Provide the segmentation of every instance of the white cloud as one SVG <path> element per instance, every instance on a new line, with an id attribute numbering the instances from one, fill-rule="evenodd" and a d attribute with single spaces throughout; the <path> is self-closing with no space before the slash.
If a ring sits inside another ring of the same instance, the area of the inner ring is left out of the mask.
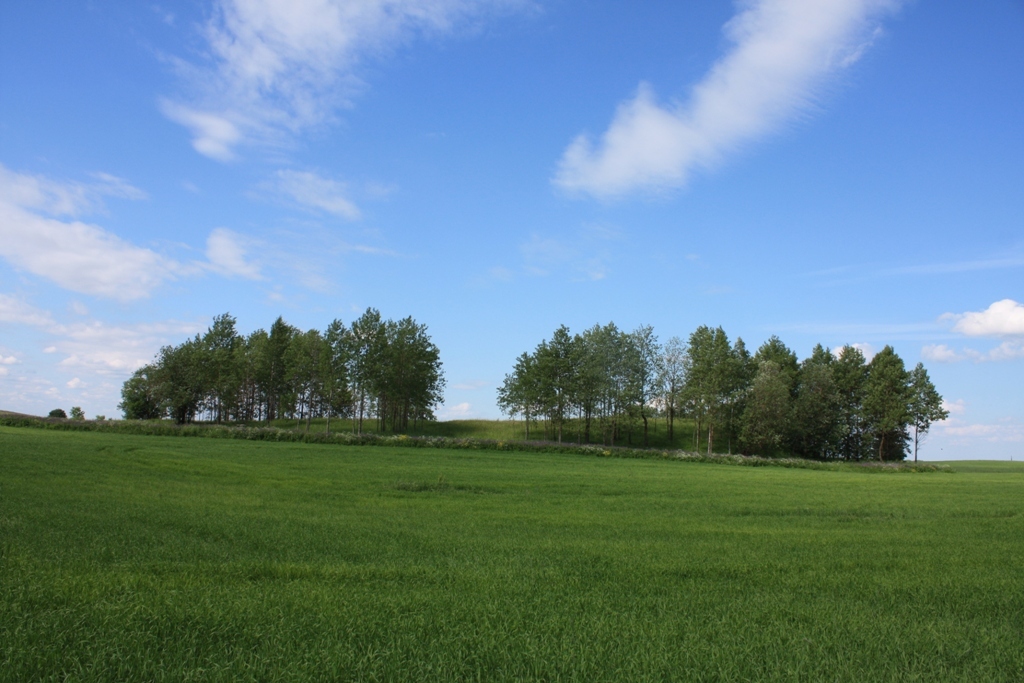
<path id="1" fill-rule="evenodd" d="M 152 361 L 159 348 L 170 341 L 201 331 L 201 326 L 195 323 L 171 321 L 167 322 L 112 326 L 98 321 L 56 327 L 50 331 L 60 339 L 55 345 L 58 351 L 66 357 L 57 364 L 62 368 L 78 369 L 102 375 L 126 376 L 138 368 Z"/>
<path id="2" fill-rule="evenodd" d="M 986 354 L 988 360 L 997 361 L 1010 360 L 1020 358 L 1024 358 L 1024 341 L 1005 341 L 998 346 L 992 349 Z"/>
<path id="3" fill-rule="evenodd" d="M 39 176 L 12 172 L 0 163 L 0 205 L 13 205 L 29 211 L 36 211 L 53 216 L 73 217 L 103 211 L 103 200 L 105 196 L 136 200 L 146 199 L 147 195 L 121 178 L 105 173 L 93 173 L 93 183 L 61 182 Z"/>
<path id="4" fill-rule="evenodd" d="M 227 276 L 236 276 L 249 279 L 262 279 L 259 266 L 246 260 L 246 249 L 244 238 L 225 228 L 218 228 L 212 231 L 207 241 L 206 255 L 212 270 Z"/>
<path id="5" fill-rule="evenodd" d="M 446 406 L 439 409 L 437 417 L 441 420 L 452 420 L 467 419 L 473 417 L 475 413 L 472 408 L 471 404 L 467 402 L 463 402 L 453 406 Z"/>
<path id="6" fill-rule="evenodd" d="M 66 387 L 73 389 L 77 389 L 85 386 L 85 383 L 77 377 L 75 377 L 66 383 Z"/>
<path id="7" fill-rule="evenodd" d="M 941 316 L 940 320 L 951 320 L 956 321 L 952 329 L 967 336 L 982 337 L 1024 336 L 1024 305 L 1011 299 L 1006 299 L 992 303 L 985 311 L 958 314 L 948 313 Z"/>
<path id="8" fill-rule="evenodd" d="M 196 151 L 215 160 L 225 162 L 233 160 L 236 156 L 231 148 L 242 139 L 242 134 L 237 125 L 223 116 L 212 113 L 199 111 L 167 100 L 160 100 L 160 110 L 171 120 L 189 129 L 193 135 L 192 145 Z"/>
<path id="9" fill-rule="evenodd" d="M 834 349 L 833 354 L 837 359 L 842 357 L 843 352 L 847 347 L 859 350 L 863 355 L 866 361 L 870 362 L 876 353 L 876 351 L 873 345 L 869 343 L 854 343 L 847 346 L 841 346 Z"/>
<path id="10" fill-rule="evenodd" d="M 325 178 L 314 173 L 288 170 L 281 170 L 276 173 L 275 189 L 282 194 L 305 208 L 320 211 L 349 220 L 358 220 L 361 214 L 357 206 L 347 198 L 347 188 L 343 183 Z"/>
<path id="11" fill-rule="evenodd" d="M 162 100 L 161 108 L 166 116 L 190 129 L 196 151 L 223 162 L 234 158 L 234 148 L 245 141 L 276 142 L 307 129 L 330 121 L 338 107 L 346 105 L 362 85 L 355 69 L 368 58 L 382 55 L 418 35 L 443 35 L 497 10 L 527 4 L 521 0 L 218 0 L 211 18 L 203 29 L 211 61 L 203 65 L 177 63 L 188 93 L 184 98 Z"/>
<path id="12" fill-rule="evenodd" d="M 2 377 L 7 376 L 9 372 L 8 368 L 0 366 L 0 377 Z"/>
<path id="13" fill-rule="evenodd" d="M 109 174 L 95 173 L 91 183 L 59 182 L 43 177 L 12 172 L 0 164 L 0 255 L 15 267 L 45 278 L 70 291 L 127 301 L 145 298 L 165 281 L 210 270 L 224 275 L 256 279 L 261 278 L 259 266 L 246 260 L 246 238 L 223 228 L 213 230 L 207 240 L 207 263 L 182 263 L 126 241 L 99 226 L 75 220 L 80 214 L 104 211 L 103 196 L 142 200 L 145 194 L 125 181 Z M 21 304 L 0 294 L 0 322 L 19 317 L 23 323 L 37 315 L 17 308 Z M 83 315 L 88 311 L 80 302 L 72 302 L 72 309 Z"/>
<path id="14" fill-rule="evenodd" d="M 1010 420 L 994 423 L 963 423 L 951 418 L 937 424 L 945 436 L 954 437 L 954 442 L 969 444 L 973 441 L 982 440 L 992 443 L 1015 443 L 1024 441 L 1024 426 L 1014 421 Z"/>
<path id="15" fill-rule="evenodd" d="M 724 30 L 734 48 L 714 65 L 702 81 L 694 87 L 686 104 L 660 105 L 648 84 L 641 84 L 634 99 L 621 104 L 596 149 L 587 135 L 576 138 L 565 151 L 553 183 L 568 191 L 588 193 L 599 198 L 613 198 L 635 190 L 655 190 L 684 186 L 695 169 L 712 167 L 737 148 L 770 133 L 810 107 L 829 76 L 855 62 L 877 35 L 878 17 L 899 5 L 899 0 L 757 0 L 727 23 Z"/>
<path id="16" fill-rule="evenodd" d="M 126 375 L 152 360 L 158 349 L 169 341 L 201 331 L 202 327 L 198 323 L 173 321 L 113 326 L 97 321 L 62 324 L 55 321 L 49 312 L 37 309 L 11 295 L 0 294 L 0 323 L 5 322 L 36 327 L 55 338 L 55 342 L 42 350 L 47 354 L 59 353 L 65 356 L 57 365 L 66 368 L 80 368 L 100 374 Z M 15 362 L 13 358 L 0 355 L 0 366 Z"/>
<path id="17" fill-rule="evenodd" d="M 962 415 L 966 412 L 967 406 L 966 402 L 962 399 L 952 402 L 942 399 L 942 408 L 948 412 L 950 416 Z"/>
<path id="18" fill-rule="evenodd" d="M 0 294 L 0 323 L 7 323 L 40 327 L 53 325 L 54 321 L 49 312 L 38 309 L 11 295 Z"/>
<path id="19" fill-rule="evenodd" d="M 96 183 L 62 183 L 32 175 L 15 173 L 0 165 L 0 254 L 15 267 L 48 279 L 68 290 L 123 300 L 143 298 L 165 280 L 173 277 L 179 265 L 152 251 L 133 245 L 100 227 L 75 220 L 61 220 L 52 216 L 71 217 L 103 209 L 102 196 L 111 196 L 138 199 L 146 195 L 121 179 L 105 174 L 95 174 Z"/>
<path id="20" fill-rule="evenodd" d="M 948 363 L 957 362 L 965 359 L 965 356 L 944 344 L 936 344 L 934 345 L 927 345 L 922 348 L 921 357 L 928 361 L 942 363 Z"/>
<path id="21" fill-rule="evenodd" d="M 12 365 L 18 362 L 17 358 L 13 356 L 8 356 L 6 357 L 0 354 L 0 366 L 5 365 Z"/>
<path id="22" fill-rule="evenodd" d="M 490 386 L 490 382 L 483 380 L 475 380 L 472 381 L 460 383 L 453 385 L 453 389 L 470 391 L 477 390 Z"/>
<path id="23" fill-rule="evenodd" d="M 991 361 L 996 362 L 1024 358 L 1024 305 L 1011 299 L 1006 299 L 992 303 L 985 311 L 956 314 L 950 312 L 940 316 L 939 321 L 953 321 L 953 330 L 969 337 L 987 337 L 1006 338 L 997 346 L 986 351 L 981 351 L 965 347 L 961 353 L 943 344 L 925 346 L 922 350 L 922 355 L 925 359 L 940 362 L 956 362 L 966 360 L 981 362 Z"/>

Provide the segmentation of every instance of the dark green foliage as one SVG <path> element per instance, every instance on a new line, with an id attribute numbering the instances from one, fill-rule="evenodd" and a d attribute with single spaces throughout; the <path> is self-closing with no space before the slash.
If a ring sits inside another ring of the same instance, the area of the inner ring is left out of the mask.
<path id="1" fill-rule="evenodd" d="M 150 420 L 160 418 L 163 413 L 160 403 L 160 398 L 155 380 L 152 376 L 155 370 L 153 366 L 145 366 L 134 372 L 130 379 L 126 381 L 122 388 L 122 400 L 118 407 L 123 413 L 126 419 L 135 420 Z"/>
<path id="2" fill-rule="evenodd" d="M 49 418 L 67 419 L 67 414 L 62 408 L 58 408 L 51 411 L 48 415 Z"/>
<path id="3" fill-rule="evenodd" d="M 1017 644 L 1024 625 L 1024 578 L 1018 570 L 1024 546 L 1024 467 L 965 465 L 954 474 L 874 475 L 885 468 L 810 462 L 824 471 L 503 452 L 389 449 L 161 438 L 0 428 L 0 680 L 237 681 L 372 680 L 501 681 L 1019 681 L 1024 677 L 1024 652 Z"/>
<path id="4" fill-rule="evenodd" d="M 532 421 L 545 417 L 545 435 L 561 442 L 565 430 L 575 425 L 577 443 L 632 443 L 633 431 L 642 427 L 644 445 L 650 442 L 648 431 L 652 418 L 665 417 L 671 445 L 676 416 L 684 415 L 694 422 L 692 449 L 701 451 L 703 435 L 708 455 L 717 449 L 731 453 L 736 442 L 744 453 L 778 456 L 789 454 L 821 460 L 903 460 L 912 426 L 915 447 L 932 422 L 945 418 L 941 400 L 922 365 L 911 374 L 889 346 L 868 365 L 861 350 L 847 346 L 835 353 L 819 344 L 801 364 L 795 353 L 774 335 L 751 356 L 741 338 L 731 345 L 723 328 L 698 327 L 685 343 L 674 337 L 663 349 L 649 326 L 624 334 L 611 324 L 594 327 L 574 336 L 563 325 L 531 354 L 522 354 L 498 391 L 498 407 L 511 416 L 524 415 L 527 439 Z"/>
<path id="5" fill-rule="evenodd" d="M 840 457 L 843 426 L 841 411 L 841 395 L 834 376 L 834 357 L 829 350 L 817 345 L 811 357 L 801 363 L 792 415 L 792 440 L 794 452 L 804 457 L 828 460 Z"/>
<path id="6" fill-rule="evenodd" d="M 756 453 L 768 456 L 778 455 L 784 452 L 791 427 L 792 400 L 790 395 L 789 378 L 774 360 L 762 360 L 752 383 L 746 402 L 741 440 L 745 452 Z"/>
<path id="7" fill-rule="evenodd" d="M 498 391 L 498 406 L 509 415 L 523 415 L 528 420 L 545 417 L 553 439 L 562 441 L 567 423 L 574 421 L 576 428 L 575 438 L 578 443 L 600 442 L 611 445 L 624 440 L 631 444 L 634 430 L 642 431 L 644 442 L 648 440 L 649 421 L 654 413 L 652 404 L 661 397 L 660 347 L 651 327 L 642 327 L 632 333 L 621 332 L 613 323 L 606 326 L 596 326 L 573 336 L 565 326 L 558 327 L 550 341 L 542 341 L 532 354 L 522 354 Z"/>
<path id="8" fill-rule="evenodd" d="M 171 418 L 180 425 L 202 420 L 218 423 L 264 421 L 286 418 L 304 420 L 307 428 L 314 418 L 358 416 L 356 429 L 361 432 L 363 416 L 375 416 L 381 426 L 397 432 L 408 429 L 410 421 L 433 419 L 432 409 L 443 400 L 444 381 L 438 349 L 430 340 L 425 327 L 408 318 L 397 322 L 382 320 L 378 312 L 370 309 L 348 329 L 338 320 L 333 321 L 325 333 L 297 330 L 279 317 L 268 332 L 260 329 L 243 338 L 235 330 L 235 319 L 227 314 L 216 317 L 208 331 L 178 346 L 164 347 L 154 363 L 139 370 L 123 385 L 121 409 L 127 419 Z"/>
<path id="9" fill-rule="evenodd" d="M 865 459 L 871 456 L 870 436 L 867 432 L 867 428 L 862 409 L 868 369 L 864 354 L 857 348 L 848 345 L 842 348 L 835 362 L 831 365 L 833 377 L 838 394 L 839 452 L 843 459 L 852 461 Z"/>
<path id="10" fill-rule="evenodd" d="M 71 407 L 70 415 L 70 419 L 80 421 L 85 419 L 85 414 L 81 407 L 77 406 Z"/>
<path id="11" fill-rule="evenodd" d="M 890 346 L 886 346 L 869 362 L 867 379 L 864 390 L 863 411 L 868 430 L 874 440 L 878 460 L 903 460 L 906 456 L 907 429 L 910 418 L 910 403 L 912 396 L 908 383 L 909 377 L 902 360 Z"/>
<path id="12" fill-rule="evenodd" d="M 773 335 L 760 346 L 753 359 L 754 363 L 758 365 L 764 361 L 772 361 L 777 365 L 791 392 L 795 391 L 799 367 L 797 355 L 782 342 L 777 336 Z"/>

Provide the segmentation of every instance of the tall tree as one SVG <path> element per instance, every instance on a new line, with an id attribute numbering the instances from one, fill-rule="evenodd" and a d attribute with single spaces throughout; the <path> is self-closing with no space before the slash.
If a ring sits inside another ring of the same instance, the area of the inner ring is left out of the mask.
<path id="1" fill-rule="evenodd" d="M 643 422 L 643 442 L 645 448 L 649 445 L 648 428 L 648 419 L 651 405 L 658 393 L 658 379 L 661 375 L 661 351 L 660 346 L 651 326 L 647 325 L 637 328 L 630 336 L 631 346 L 633 351 L 630 355 L 630 381 L 636 408 Z"/>
<path id="2" fill-rule="evenodd" d="M 740 439 L 745 452 L 768 456 L 775 455 L 782 451 L 788 433 L 792 399 L 790 394 L 788 378 L 775 361 L 765 360 L 760 362 L 752 383 L 743 417 Z"/>
<path id="3" fill-rule="evenodd" d="M 674 336 L 669 339 L 662 349 L 660 384 L 662 392 L 662 399 L 667 412 L 669 440 L 671 445 L 674 441 L 674 420 L 684 386 L 687 352 L 686 344 L 678 337 Z"/>
<path id="4" fill-rule="evenodd" d="M 725 405 L 731 389 L 730 377 L 732 373 L 732 351 L 727 336 L 721 327 L 713 329 L 706 326 L 702 326 L 690 335 L 688 346 L 689 350 L 685 391 L 694 407 L 697 426 L 697 447 L 699 451 L 700 428 L 702 420 L 706 420 L 708 437 L 707 449 L 709 454 L 713 451 L 714 433 L 715 423 L 721 418 L 721 408 Z"/>
<path id="5" fill-rule="evenodd" d="M 285 395 L 288 388 L 287 379 L 287 368 L 285 357 L 288 347 L 297 330 L 285 322 L 282 317 L 278 317 L 271 327 L 264 352 L 260 358 L 262 365 L 260 372 L 263 388 L 266 398 L 266 418 L 268 422 L 281 417 Z"/>
<path id="6" fill-rule="evenodd" d="M 372 397 L 374 389 L 374 379 L 379 376 L 385 342 L 385 330 L 379 311 L 369 307 L 361 316 L 352 323 L 350 330 L 350 358 L 349 377 L 352 383 L 357 417 L 355 422 L 356 432 L 361 434 L 368 401 Z"/>
<path id="7" fill-rule="evenodd" d="M 517 359 L 512 373 L 507 374 L 502 385 L 498 390 L 497 405 L 503 412 L 513 417 L 519 414 L 523 414 L 525 427 L 525 438 L 529 439 L 531 417 L 538 414 L 540 399 L 539 380 L 535 355 L 523 352 Z"/>
<path id="8" fill-rule="evenodd" d="M 153 365 L 147 365 L 135 371 L 130 379 L 125 382 L 122 389 L 122 400 L 118 407 L 123 412 L 125 419 L 134 420 L 146 420 L 157 419 L 162 416 L 162 409 L 154 376 L 157 370 Z"/>
<path id="9" fill-rule="evenodd" d="M 797 355 L 790 349 L 776 336 L 772 335 L 769 339 L 760 346 L 753 359 L 754 363 L 759 367 L 760 363 L 767 360 L 775 362 L 787 383 L 791 393 L 795 393 L 796 383 L 799 367 Z"/>
<path id="10" fill-rule="evenodd" d="M 793 429 L 792 439 L 796 452 L 805 457 L 820 459 L 832 459 L 839 455 L 842 432 L 842 424 L 840 408 L 841 402 L 840 392 L 835 380 L 833 368 L 834 356 L 820 344 L 815 347 L 811 357 L 802 362 L 798 376 L 796 395 L 793 404 Z"/>
<path id="11" fill-rule="evenodd" d="M 919 442 L 928 431 L 933 422 L 944 420 L 949 416 L 949 412 L 944 408 L 942 399 L 929 378 L 927 371 L 922 364 L 918 363 L 910 373 L 909 382 L 910 397 L 909 410 L 909 420 L 914 429 L 913 446 L 914 462 L 917 463 Z"/>
<path id="12" fill-rule="evenodd" d="M 285 352 L 284 359 L 286 371 L 286 387 L 298 419 L 305 422 L 305 431 L 309 431 L 311 419 L 319 410 L 323 393 L 323 356 L 326 350 L 323 338 L 318 330 L 313 329 L 306 332 L 294 334 Z"/>
<path id="13" fill-rule="evenodd" d="M 573 393 L 575 373 L 574 363 L 578 357 L 574 350 L 573 338 L 564 324 L 555 331 L 550 342 L 542 342 L 536 352 L 539 373 L 542 379 L 542 387 L 541 398 L 548 418 L 557 432 L 557 442 L 562 443 L 564 423 L 570 414 L 574 399 Z"/>
<path id="14" fill-rule="evenodd" d="M 235 350 L 239 340 L 236 330 L 236 319 L 226 312 L 214 318 L 210 327 L 201 339 L 206 361 L 201 369 L 205 375 L 204 383 L 208 392 L 204 402 L 209 416 L 217 423 L 225 421 L 233 411 L 238 393 L 238 373 Z"/>
<path id="15" fill-rule="evenodd" d="M 333 416 L 344 414 L 350 406 L 351 398 L 348 388 L 347 370 L 350 358 L 351 348 L 348 331 L 340 319 L 335 319 L 328 327 L 324 335 L 324 351 L 321 358 L 323 366 L 321 370 L 324 384 L 327 409 L 325 432 L 330 435 L 330 421 Z"/>
<path id="16" fill-rule="evenodd" d="M 839 398 L 839 407 L 840 437 L 839 448 L 840 456 L 846 460 L 856 461 L 871 457 L 872 451 L 863 411 L 863 401 L 866 387 L 868 368 L 864 353 L 856 347 L 847 345 L 841 348 L 835 361 L 832 365 L 833 375 Z"/>
<path id="17" fill-rule="evenodd" d="M 876 440 L 879 462 L 888 459 L 903 459 L 905 455 L 908 423 L 910 419 L 910 392 L 908 382 L 909 377 L 902 360 L 890 346 L 886 346 L 869 362 L 863 407 L 865 416 L 871 432 Z"/>

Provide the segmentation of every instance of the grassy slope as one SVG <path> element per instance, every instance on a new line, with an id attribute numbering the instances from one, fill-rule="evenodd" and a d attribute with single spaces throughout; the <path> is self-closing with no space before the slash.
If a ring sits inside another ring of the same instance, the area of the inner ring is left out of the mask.
<path id="1" fill-rule="evenodd" d="M 1021 680 L 1024 676 L 1024 467 L 917 475 L 754 468 L 541 454 L 333 447 L 0 428 L 0 680 L 516 680 Z"/>
<path id="2" fill-rule="evenodd" d="M 526 439 L 525 426 L 523 420 L 451 420 L 447 421 L 421 422 L 409 426 L 408 435 L 483 439 L 513 441 Z M 692 450 L 694 443 L 694 424 L 692 420 L 678 419 L 674 420 L 673 439 L 669 441 L 667 419 L 649 420 L 648 444 L 653 448 L 675 448 Z M 614 445 L 639 447 L 643 445 L 642 425 L 633 425 L 631 434 L 625 430 Z M 531 423 L 529 440 L 556 440 L 557 434 L 549 428 L 545 433 L 544 422 Z M 577 421 L 569 421 L 563 429 L 563 441 L 570 443 L 577 443 Z M 331 432 L 354 431 L 353 421 L 349 419 L 332 419 Z M 275 420 L 272 425 L 286 429 L 305 429 L 305 423 L 297 420 Z M 326 419 L 311 420 L 310 431 L 321 432 L 325 430 Z M 727 453 L 729 444 L 726 440 L 714 444 L 715 452 Z M 376 433 L 376 421 L 365 420 L 363 427 L 364 431 Z M 600 444 L 601 439 L 596 422 L 593 427 L 592 442 Z M 706 430 L 702 430 L 701 450 L 706 450 Z M 253 423 L 255 427 L 263 423 Z"/>

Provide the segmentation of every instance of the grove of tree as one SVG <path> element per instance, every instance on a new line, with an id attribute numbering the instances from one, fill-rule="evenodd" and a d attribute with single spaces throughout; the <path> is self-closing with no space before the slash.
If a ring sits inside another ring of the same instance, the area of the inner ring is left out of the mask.
<path id="1" fill-rule="evenodd" d="M 680 415 L 694 421 L 693 443 L 679 445 L 711 453 L 715 449 L 770 456 L 789 455 L 825 460 L 903 460 L 911 448 L 916 461 L 919 442 L 932 424 L 949 416 L 921 363 L 910 371 L 889 345 L 868 361 L 862 351 L 850 345 L 833 351 L 818 344 L 803 362 L 775 335 L 750 354 L 741 338 L 732 343 L 722 328 L 699 327 L 685 341 L 675 336 L 662 346 L 649 325 L 627 333 L 610 323 L 573 334 L 563 325 L 531 352 L 520 355 L 498 391 L 497 404 L 505 414 L 524 418 L 527 439 L 531 425 L 543 420 L 552 437 L 562 442 L 568 429 L 578 443 L 618 444 L 636 439 L 648 444 L 648 420 L 656 414 L 666 418 L 670 442 L 675 441 L 674 422 Z"/>
<path id="2" fill-rule="evenodd" d="M 279 317 L 267 331 L 259 329 L 244 337 L 236 331 L 236 319 L 228 314 L 217 316 L 205 333 L 176 346 L 163 347 L 153 362 L 137 370 L 123 386 L 121 409 L 127 419 L 172 419 L 182 424 L 200 420 L 215 422 L 268 422 L 279 418 L 299 419 L 308 425 L 313 418 L 326 418 L 329 432 L 331 418 L 353 418 L 356 431 L 363 431 L 365 420 L 374 420 L 378 431 L 404 432 L 413 421 L 434 419 L 433 409 L 443 402 L 444 377 L 439 352 L 424 327 L 410 317 L 397 321 L 382 319 L 380 313 L 371 307 L 348 327 L 336 319 L 324 331 L 296 329 Z"/>

